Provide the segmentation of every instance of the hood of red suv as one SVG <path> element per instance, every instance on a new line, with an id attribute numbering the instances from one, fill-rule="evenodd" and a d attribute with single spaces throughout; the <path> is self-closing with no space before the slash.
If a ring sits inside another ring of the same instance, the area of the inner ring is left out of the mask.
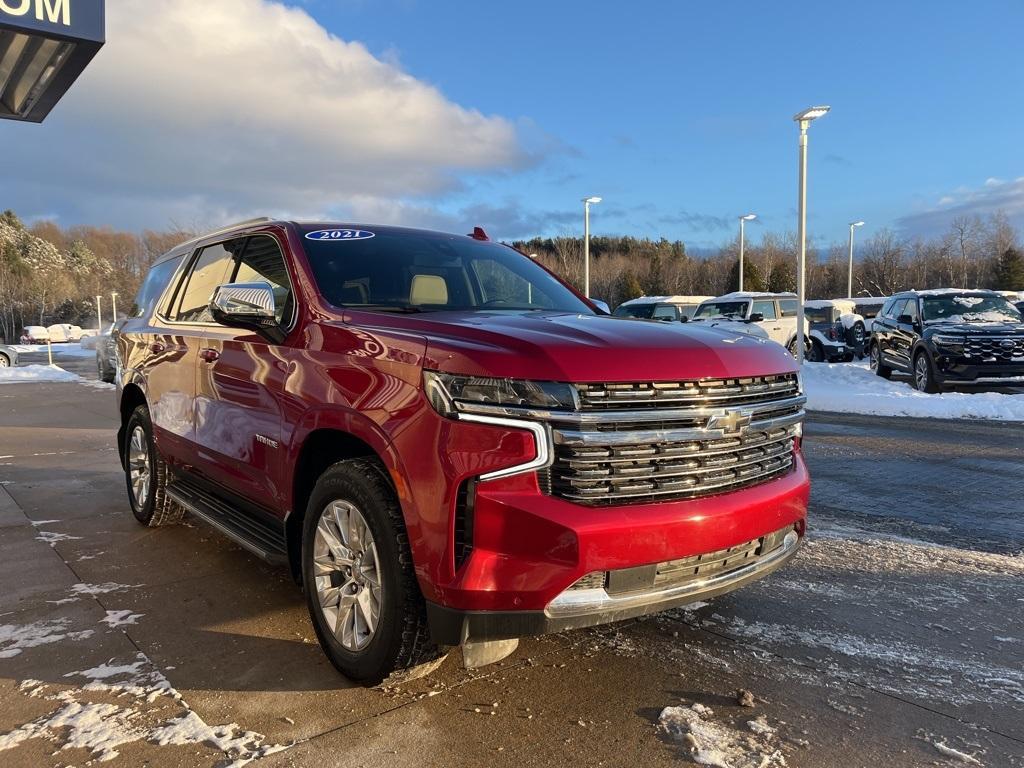
<path id="1" fill-rule="evenodd" d="M 410 331 L 410 319 L 427 341 L 426 366 L 447 372 L 524 379 L 580 382 L 677 380 L 740 377 L 795 372 L 795 360 L 777 343 L 715 328 L 689 324 L 548 312 L 434 312 L 400 318 L 403 328 Z"/>

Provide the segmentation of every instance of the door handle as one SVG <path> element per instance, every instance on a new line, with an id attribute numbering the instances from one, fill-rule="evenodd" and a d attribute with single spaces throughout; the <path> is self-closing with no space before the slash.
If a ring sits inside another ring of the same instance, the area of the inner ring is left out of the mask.
<path id="1" fill-rule="evenodd" d="M 220 356 L 220 352 L 211 348 L 205 348 L 199 351 L 199 356 L 203 361 L 211 363 L 217 361 Z"/>
<path id="2" fill-rule="evenodd" d="M 150 351 L 155 354 L 160 354 L 166 350 L 166 345 L 161 342 L 152 342 L 149 346 Z"/>

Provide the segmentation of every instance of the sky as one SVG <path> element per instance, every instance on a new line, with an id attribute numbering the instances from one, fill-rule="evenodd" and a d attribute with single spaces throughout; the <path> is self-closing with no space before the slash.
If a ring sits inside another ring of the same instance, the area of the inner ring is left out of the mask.
<path id="1" fill-rule="evenodd" d="M 809 231 L 818 243 L 846 241 L 848 221 L 864 219 L 858 239 L 887 227 L 907 237 L 940 235 L 956 215 L 1003 211 L 1024 231 L 1024 59 L 1018 50 L 1024 6 L 1020 1 L 811 3 L 525 0 L 508 3 L 442 0 L 107 0 L 107 45 L 43 126 L 1 122 L 0 207 L 12 207 L 22 218 L 133 229 L 212 226 L 255 215 L 332 218 L 361 223 L 396 223 L 459 231 L 482 225 L 497 239 L 580 233 L 583 196 L 602 196 L 592 212 L 592 232 L 682 240 L 694 248 L 713 247 L 735 238 L 740 214 L 757 213 L 747 236 L 796 229 L 797 130 L 791 116 L 810 105 L 829 104 L 833 111 L 810 126 Z"/>

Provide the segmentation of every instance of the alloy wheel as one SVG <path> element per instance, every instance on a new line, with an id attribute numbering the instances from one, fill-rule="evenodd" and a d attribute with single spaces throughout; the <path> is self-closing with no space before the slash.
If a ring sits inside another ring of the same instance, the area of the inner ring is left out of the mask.
<path id="1" fill-rule="evenodd" d="M 317 525 L 313 543 L 313 570 L 316 592 L 323 615 L 330 629 L 344 648 L 350 651 L 361 651 L 368 645 L 375 635 L 380 617 L 383 593 L 379 559 L 374 539 L 366 520 L 354 504 L 343 500 L 334 500 L 323 510 Z"/>
<path id="2" fill-rule="evenodd" d="M 877 371 L 880 362 L 879 357 L 879 352 L 877 346 L 872 346 L 869 353 L 869 366 L 872 371 Z"/>
<path id="3" fill-rule="evenodd" d="M 918 390 L 922 392 L 926 392 L 928 388 L 929 376 L 928 362 L 924 355 L 919 355 L 915 363 L 915 383 Z"/>
<path id="4" fill-rule="evenodd" d="M 131 434 L 128 451 L 128 460 L 129 480 L 136 503 L 139 509 L 143 509 L 148 499 L 150 474 L 151 470 L 148 443 L 145 431 L 142 426 L 136 426 Z"/>
<path id="5" fill-rule="evenodd" d="M 0 368 L 4 368 L 9 367 L 9 362 L 6 356 L 2 355 L 0 355 Z"/>

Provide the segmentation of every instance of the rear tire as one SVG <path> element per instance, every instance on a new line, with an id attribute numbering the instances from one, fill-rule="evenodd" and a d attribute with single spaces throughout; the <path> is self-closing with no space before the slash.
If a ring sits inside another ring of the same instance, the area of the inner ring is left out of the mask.
<path id="1" fill-rule="evenodd" d="M 825 354 L 823 346 L 816 340 L 812 340 L 811 345 L 807 359 L 811 362 L 825 362 Z"/>
<path id="2" fill-rule="evenodd" d="M 439 649 L 430 641 L 425 604 L 415 576 L 409 542 L 401 510 L 387 474 L 378 462 L 370 459 L 353 459 L 334 464 L 321 475 L 310 497 L 303 522 L 302 575 L 310 616 L 320 644 L 329 660 L 345 677 L 372 686 L 386 680 L 397 682 L 426 674 L 439 664 Z"/>
<path id="3" fill-rule="evenodd" d="M 153 430 L 148 408 L 142 404 L 135 409 L 129 419 L 125 430 L 124 463 L 127 488 L 133 514 L 140 523 L 149 527 L 157 527 L 180 522 L 185 513 L 185 509 L 168 498 L 166 491 L 170 475 L 168 466 L 161 456 L 153 438 Z"/>
<path id="4" fill-rule="evenodd" d="M 881 353 L 877 343 L 872 343 L 869 353 L 869 364 L 871 369 L 877 375 L 886 379 L 890 379 L 892 374 L 892 369 L 881 362 Z"/>

